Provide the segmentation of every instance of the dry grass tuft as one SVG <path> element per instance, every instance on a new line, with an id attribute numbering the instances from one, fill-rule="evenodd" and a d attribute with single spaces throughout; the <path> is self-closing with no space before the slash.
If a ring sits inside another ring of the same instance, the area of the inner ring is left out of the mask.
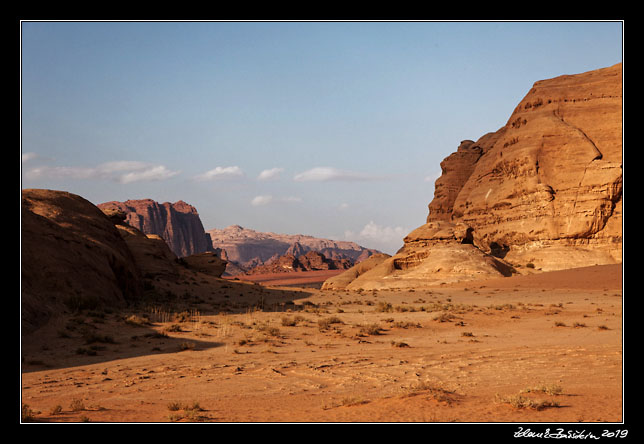
<path id="1" fill-rule="evenodd" d="M 514 408 L 519 409 L 530 409 L 539 411 L 548 408 L 555 408 L 560 406 L 558 402 L 549 400 L 544 400 L 534 399 L 520 395 L 511 395 L 503 397 L 497 394 L 496 397 L 496 402 L 499 403 L 508 404 Z"/>

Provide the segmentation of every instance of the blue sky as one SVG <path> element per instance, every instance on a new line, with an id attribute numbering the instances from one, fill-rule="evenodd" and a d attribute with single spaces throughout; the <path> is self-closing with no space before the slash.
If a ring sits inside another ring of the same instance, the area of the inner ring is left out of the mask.
<path id="1" fill-rule="evenodd" d="M 535 81 L 610 66 L 623 60 L 623 22 L 464 22 L 22 22 L 21 187 L 58 189 L 78 194 L 96 204 L 106 201 L 149 198 L 162 202 L 183 200 L 197 207 L 206 230 L 238 224 L 251 229 L 349 240 L 393 254 L 409 231 L 424 223 L 442 160 L 456 150 L 461 140 L 478 138 L 501 127 Z"/>

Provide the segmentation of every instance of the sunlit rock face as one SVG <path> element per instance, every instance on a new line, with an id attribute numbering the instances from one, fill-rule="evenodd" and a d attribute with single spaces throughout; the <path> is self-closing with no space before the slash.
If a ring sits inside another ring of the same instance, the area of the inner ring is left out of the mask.
<path id="1" fill-rule="evenodd" d="M 622 262 L 622 64 L 611 67 L 574 75 L 566 75 L 536 82 L 512 113 L 505 126 L 474 141 L 464 140 L 455 152 L 441 162 L 442 174 L 435 184 L 435 192 L 425 224 L 408 235 L 398 253 L 347 284 L 347 288 L 403 288 L 421 285 L 537 270 L 543 271 Z"/>

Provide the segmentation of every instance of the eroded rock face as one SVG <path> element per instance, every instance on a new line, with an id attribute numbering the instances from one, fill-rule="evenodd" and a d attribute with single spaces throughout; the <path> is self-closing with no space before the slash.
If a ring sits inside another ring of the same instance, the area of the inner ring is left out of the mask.
<path id="1" fill-rule="evenodd" d="M 367 263 L 368 267 L 361 270 L 356 266 L 341 275 L 325 282 L 322 289 L 334 289 L 345 288 L 350 290 L 407 289 L 459 281 L 465 279 L 479 279 L 512 275 L 513 268 L 503 261 L 481 251 L 470 242 L 470 231 L 462 224 L 457 224 L 447 221 L 432 221 L 416 229 L 404 239 L 404 246 L 392 257 L 380 258 L 372 263 Z M 346 278 L 355 275 L 350 281 Z"/>
<path id="2" fill-rule="evenodd" d="M 475 141 L 463 141 L 456 151 L 441 163 L 442 175 L 436 182 L 434 199 L 430 202 L 427 223 L 408 235 L 398 253 L 347 284 L 345 288 L 401 288 L 484 277 L 502 276 L 529 269 L 545 271 L 622 262 L 622 64 L 610 67 L 575 75 L 566 75 L 537 82 L 515 109 L 504 127 Z"/>
<path id="3" fill-rule="evenodd" d="M 621 226 L 622 188 L 622 68 L 619 64 L 612 67 L 570 76 L 564 76 L 537 82 L 516 108 L 505 126 L 496 133 L 492 144 L 482 154 L 454 201 L 448 220 L 463 223 L 473 229 L 473 242 L 479 248 L 515 264 L 531 263 L 544 270 L 620 262 L 622 238 Z M 428 220 L 446 220 L 445 214 L 431 211 L 437 204 L 431 202 Z M 439 194 L 434 201 L 445 201 Z"/>
<path id="4" fill-rule="evenodd" d="M 22 190 L 21 249 L 22 324 L 24 333 L 32 331 L 45 323 L 53 314 L 65 309 L 90 308 L 101 305 L 122 306 L 142 295 L 142 280 L 133 255 L 113 222 L 94 205 L 81 197 L 68 192 L 37 189 Z"/>
<path id="5" fill-rule="evenodd" d="M 179 265 L 176 255 L 170 250 L 166 242 L 160 236 L 151 234 L 147 235 L 135 228 L 123 222 L 118 222 L 115 225 L 121 236 L 125 241 L 133 256 L 137 267 L 140 271 L 143 278 L 148 279 L 154 279 L 158 277 L 178 277 L 179 273 L 178 269 Z"/>
<path id="6" fill-rule="evenodd" d="M 211 239 L 205 231 L 197 211 L 194 207 L 182 201 L 174 203 L 165 202 L 161 204 L 150 199 L 130 200 L 123 202 L 108 202 L 97 205 L 100 209 L 115 212 L 119 211 L 126 214 L 125 222 L 144 233 L 157 235 L 164 239 L 176 256 L 182 257 L 200 253 L 213 251 Z"/>
<path id="7" fill-rule="evenodd" d="M 225 270 L 226 270 L 227 262 L 219 257 L 216 252 L 206 252 L 188 256 L 181 258 L 180 262 L 189 268 L 199 272 L 211 275 L 215 277 L 221 277 Z"/>
<path id="8" fill-rule="evenodd" d="M 362 261 L 344 272 L 325 281 L 322 286 L 322 290 L 343 290 L 360 276 L 381 264 L 392 256 L 384 253 L 377 253 Z"/>

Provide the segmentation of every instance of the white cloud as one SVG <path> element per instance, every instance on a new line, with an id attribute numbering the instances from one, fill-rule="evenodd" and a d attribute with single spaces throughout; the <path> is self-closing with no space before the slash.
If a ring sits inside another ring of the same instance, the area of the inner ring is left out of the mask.
<path id="1" fill-rule="evenodd" d="M 35 158 L 38 157 L 36 153 L 30 152 L 22 154 L 22 162 L 26 162 Z"/>
<path id="2" fill-rule="evenodd" d="M 243 171 L 237 166 L 222 167 L 218 166 L 217 167 L 195 177 L 198 180 L 203 181 L 228 178 L 239 177 L 244 175 Z"/>
<path id="3" fill-rule="evenodd" d="M 269 169 L 266 169 L 261 172 L 258 176 L 257 180 L 268 180 L 273 179 L 279 176 L 284 170 L 283 168 L 273 168 Z"/>
<path id="4" fill-rule="evenodd" d="M 79 167 L 51 166 L 42 166 L 33 168 L 25 172 L 26 177 L 31 179 L 46 178 L 57 178 L 86 179 L 98 176 L 97 168 L 89 167 Z"/>
<path id="5" fill-rule="evenodd" d="M 344 233 L 344 238 L 370 248 L 374 248 L 389 254 L 394 254 L 403 244 L 403 240 L 410 230 L 404 227 L 399 226 L 393 227 L 377 225 L 373 220 L 364 226 L 358 234 L 348 229 Z"/>
<path id="6" fill-rule="evenodd" d="M 275 197 L 271 195 L 259 195 L 251 200 L 251 205 L 256 206 L 261 206 L 270 204 L 275 202 L 290 203 L 297 203 L 302 202 L 302 198 L 293 196 L 283 197 Z"/>
<path id="7" fill-rule="evenodd" d="M 114 161 L 101 164 L 97 167 L 97 171 L 105 174 L 116 173 L 126 171 L 133 171 L 142 170 L 150 167 L 150 164 L 144 162 L 136 161 Z"/>
<path id="8" fill-rule="evenodd" d="M 394 227 L 381 226 L 372 221 L 370 221 L 361 231 L 359 234 L 360 238 L 386 241 L 395 240 L 402 240 L 408 232 L 408 230 L 400 226 Z"/>
<path id="9" fill-rule="evenodd" d="M 293 176 L 295 181 L 332 181 L 336 180 L 341 181 L 358 181 L 379 179 L 379 177 L 363 173 L 343 170 L 331 167 L 316 167 Z"/>
<path id="10" fill-rule="evenodd" d="M 255 206 L 259 206 L 266 205 L 272 202 L 274 198 L 270 195 L 260 195 L 252 199 L 251 204 L 251 205 Z"/>
<path id="11" fill-rule="evenodd" d="M 342 210 L 349 208 L 349 204 L 345 203 L 343 203 L 338 206 L 338 207 L 341 211 Z"/>
<path id="12" fill-rule="evenodd" d="M 180 172 L 168 170 L 164 165 L 159 165 L 153 166 L 146 167 L 124 174 L 119 177 L 118 181 L 125 184 L 138 181 L 156 181 L 168 179 L 178 174 Z"/>
<path id="13" fill-rule="evenodd" d="M 103 179 L 115 181 L 124 184 L 139 181 L 149 181 L 164 180 L 179 174 L 179 171 L 172 171 L 163 165 L 155 165 L 143 162 L 133 161 L 115 161 L 101 164 L 95 167 L 43 166 L 32 168 L 25 173 L 26 177 L 32 179 L 46 178 L 67 179 Z"/>

